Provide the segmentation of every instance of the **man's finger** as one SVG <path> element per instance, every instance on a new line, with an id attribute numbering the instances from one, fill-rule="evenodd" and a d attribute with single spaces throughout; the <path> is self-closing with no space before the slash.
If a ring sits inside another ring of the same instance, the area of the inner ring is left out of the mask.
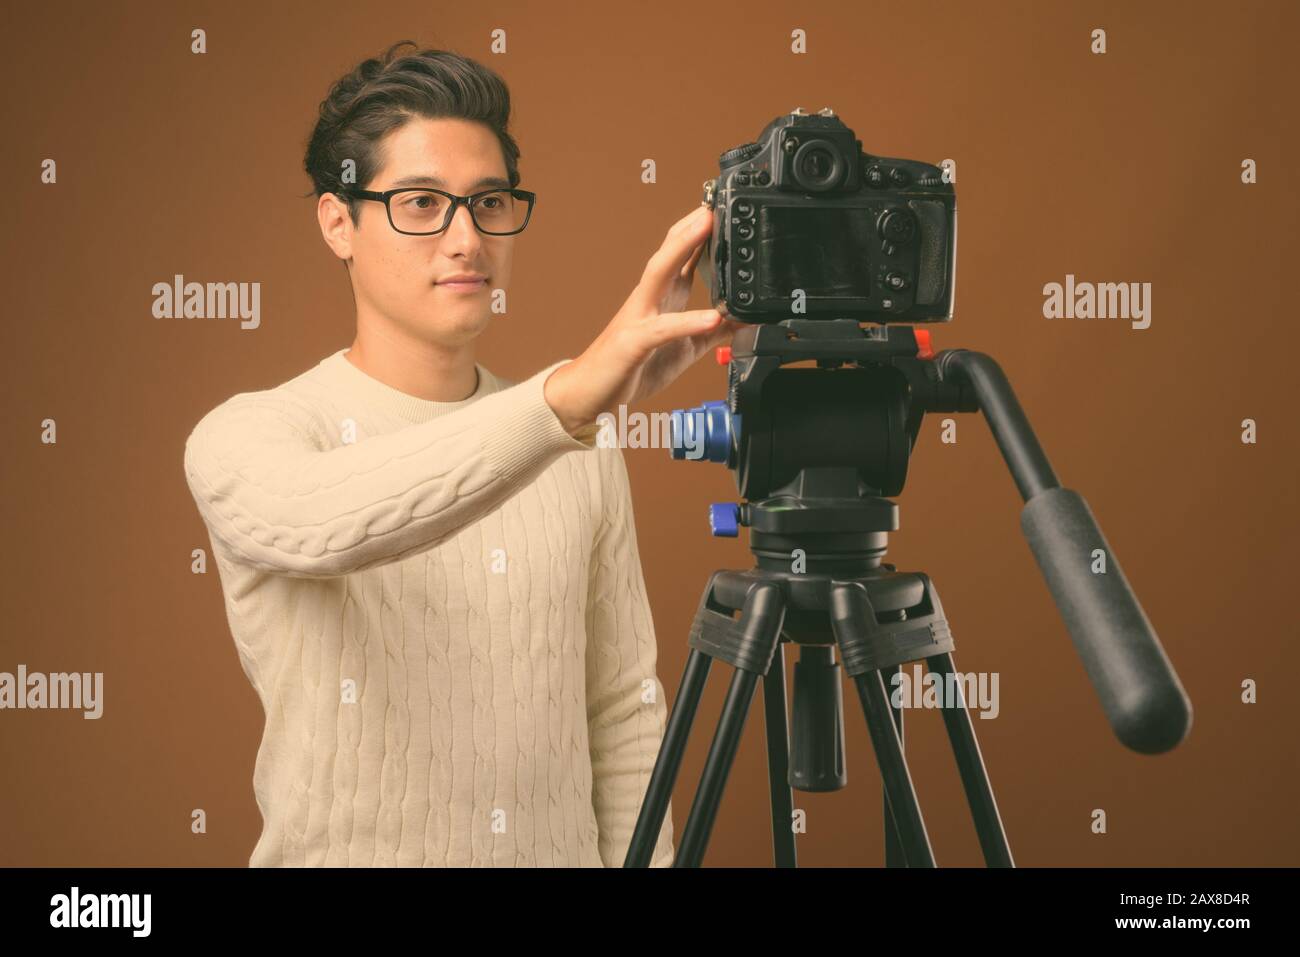
<path id="1" fill-rule="evenodd" d="M 720 345 L 729 342 L 744 324 L 724 318 L 723 322 L 711 331 L 693 337 L 698 352 L 704 353 Z"/>
<path id="2" fill-rule="evenodd" d="M 721 314 L 715 309 L 704 309 L 662 315 L 644 327 L 651 348 L 656 348 L 676 339 L 710 333 L 723 321 Z"/>
<path id="3" fill-rule="evenodd" d="M 704 244 L 702 243 L 696 247 L 687 263 L 682 269 L 680 273 L 681 278 L 688 280 L 692 278 L 693 273 L 704 250 Z"/>
<path id="4" fill-rule="evenodd" d="M 670 284 L 696 252 L 697 247 L 701 248 L 711 232 L 713 223 L 712 209 L 702 206 L 694 219 L 689 219 L 682 229 L 668 236 L 661 247 L 649 260 L 637 288 L 637 293 L 643 307 L 648 308 L 662 300 Z"/>
<path id="5" fill-rule="evenodd" d="M 668 230 L 665 236 L 665 242 L 678 232 L 688 225 L 693 218 L 699 214 L 700 206 L 697 206 L 672 225 Z"/>

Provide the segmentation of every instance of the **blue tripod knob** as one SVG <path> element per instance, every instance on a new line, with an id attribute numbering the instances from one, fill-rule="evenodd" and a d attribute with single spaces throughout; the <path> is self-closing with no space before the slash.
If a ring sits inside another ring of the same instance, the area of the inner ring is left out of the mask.
<path id="1" fill-rule="evenodd" d="M 739 506 L 734 503 L 715 503 L 710 505 L 709 516 L 711 532 L 714 537 L 738 537 Z"/>
<path id="2" fill-rule="evenodd" d="M 710 461 L 717 463 L 727 463 L 740 426 L 740 416 L 731 413 L 726 402 L 721 400 L 712 400 L 690 409 L 675 409 L 670 415 L 670 454 L 673 459 L 686 459 Z"/>

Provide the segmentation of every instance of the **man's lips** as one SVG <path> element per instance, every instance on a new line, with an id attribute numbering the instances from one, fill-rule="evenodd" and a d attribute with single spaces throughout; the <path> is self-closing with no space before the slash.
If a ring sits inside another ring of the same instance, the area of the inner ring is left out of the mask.
<path id="1" fill-rule="evenodd" d="M 486 288 L 487 280 L 486 278 L 475 280 L 445 280 L 437 282 L 436 285 L 442 286 L 454 291 L 469 291 Z"/>

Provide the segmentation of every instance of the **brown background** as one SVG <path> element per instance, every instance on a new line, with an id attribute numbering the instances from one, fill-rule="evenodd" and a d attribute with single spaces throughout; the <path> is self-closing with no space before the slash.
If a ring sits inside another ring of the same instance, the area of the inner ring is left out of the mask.
<path id="1" fill-rule="evenodd" d="M 753 138 L 777 113 L 833 106 L 874 154 L 956 162 L 961 225 L 956 322 L 933 330 L 936 347 L 979 348 L 1001 362 L 1064 484 L 1088 498 L 1196 707 L 1191 737 L 1160 758 L 1128 753 L 1111 734 L 1022 536 L 1015 488 L 982 420 L 962 415 L 957 446 L 940 445 L 938 416 L 924 422 L 888 560 L 932 575 L 953 626 L 960 670 L 1000 672 L 1001 716 L 974 722 L 1018 865 L 1295 865 L 1298 861 L 1294 587 L 1297 532 L 1295 426 L 1295 178 L 1296 6 L 1290 3 L 744 4 L 744 16 L 697 4 L 347 4 L 30 4 L 13 11 L 2 44 L 5 287 L 2 671 L 104 671 L 104 718 L 86 722 L 77 711 L 0 711 L 0 865 L 244 865 L 261 827 L 250 783 L 263 717 L 228 634 L 216 572 L 190 574 L 190 549 L 210 545 L 182 477 L 182 442 L 201 414 L 233 393 L 276 385 L 351 341 L 353 318 L 344 272 L 321 241 L 300 160 L 317 105 L 336 76 L 400 38 L 459 51 L 498 69 L 513 89 L 524 184 L 540 193 L 538 215 L 517 246 L 510 312 L 484 337 L 481 360 L 516 380 L 585 347 L 622 303 L 669 224 L 692 208 L 721 151 Z M 704 504 L 736 496 L 731 473 L 650 450 L 628 450 L 642 556 L 659 639 L 661 679 L 675 696 L 693 610 L 711 570 L 753 564 L 744 540 L 709 539 Z M 880 785 L 857 706 L 847 711 L 850 788 L 795 799 L 809 814 L 801 865 L 878 865 L 882 859 Z M 983 863 L 938 713 L 911 711 L 907 752 L 939 864 Z M 753 711 L 705 863 L 762 866 L 771 864 L 761 710 Z M 151 286 L 178 273 L 190 280 L 262 282 L 262 325 L 153 319 Z M 1152 282 L 1153 325 L 1042 319 L 1042 286 L 1069 273 L 1083 281 Z M 730 669 L 717 666 L 673 800 L 680 835 Z M 722 395 L 722 371 L 706 359 L 652 403 L 660 411 Z M 1259 162 L 1259 185 L 1239 184 L 1242 158 Z M 489 54 L 489 30 L 508 30 L 508 54 Z M 38 442 L 43 418 L 58 420 L 58 445 Z M 208 54 L 189 53 L 193 27 L 208 30 Z M 1109 53 L 1089 53 L 1092 28 L 1107 29 Z M 58 160 L 57 186 L 39 183 L 42 159 Z M 791 29 L 808 31 L 809 53 L 789 53 Z M 1239 703 L 1243 679 L 1259 681 L 1259 704 Z M 1108 811 L 1109 834 L 1090 833 L 1091 809 Z M 207 810 L 208 834 L 190 834 L 191 809 Z M 1241 444 L 1240 422 L 1258 420 L 1259 444 Z M 644 157 L 658 161 L 657 185 L 638 181 Z"/>

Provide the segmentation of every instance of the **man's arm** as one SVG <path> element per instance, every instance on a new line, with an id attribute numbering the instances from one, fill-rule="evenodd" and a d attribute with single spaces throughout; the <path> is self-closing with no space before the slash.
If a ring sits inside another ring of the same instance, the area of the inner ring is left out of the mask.
<path id="1" fill-rule="evenodd" d="M 556 363 L 517 385 L 481 398 L 464 409 L 389 433 L 322 451 L 281 399 L 262 393 L 240 393 L 212 410 L 196 426 L 185 443 L 184 466 L 187 482 L 209 532 L 249 566 L 294 577 L 317 578 L 335 577 L 405 558 L 434 546 L 495 509 L 565 452 L 594 448 L 594 433 L 569 434 L 544 398 L 545 381 L 562 363 Z"/>
<path id="2" fill-rule="evenodd" d="M 664 732 L 667 710 L 664 690 L 656 675 L 657 645 L 638 552 L 627 470 L 620 448 L 598 450 L 602 509 L 591 565 L 586 619 L 588 642 L 586 656 L 587 711 L 593 780 L 593 802 L 599 830 L 599 853 L 606 867 L 622 867 Z M 671 807 L 669 803 L 650 866 L 669 867 L 673 861 Z"/>

